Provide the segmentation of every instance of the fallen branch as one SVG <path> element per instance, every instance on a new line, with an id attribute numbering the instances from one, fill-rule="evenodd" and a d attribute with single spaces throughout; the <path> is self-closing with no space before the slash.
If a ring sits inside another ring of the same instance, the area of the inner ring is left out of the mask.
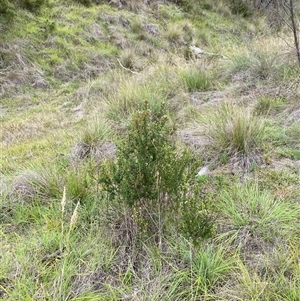
<path id="1" fill-rule="evenodd" d="M 228 59 L 229 58 L 225 56 L 220 54 L 207 52 L 198 47 L 192 45 L 192 46 L 189 47 L 191 51 L 192 50 L 196 56 L 201 56 L 203 54 L 205 55 L 216 56 L 220 57 L 224 59 Z"/>
<path id="2" fill-rule="evenodd" d="M 117 59 L 118 62 L 122 68 L 134 74 L 140 74 L 137 72 L 133 71 L 130 69 L 123 66 L 119 59 Z"/>

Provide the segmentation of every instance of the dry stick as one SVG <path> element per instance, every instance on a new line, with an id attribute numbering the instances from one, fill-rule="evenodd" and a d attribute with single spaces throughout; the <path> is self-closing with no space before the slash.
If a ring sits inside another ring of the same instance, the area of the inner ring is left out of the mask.
<path id="1" fill-rule="evenodd" d="M 296 47 L 298 62 L 300 66 L 300 55 L 299 42 L 298 38 L 296 25 L 295 20 L 294 11 L 293 0 L 290 0 L 290 13 L 292 24 L 293 33 L 294 37 L 295 49 Z"/>
<path id="2" fill-rule="evenodd" d="M 289 28 L 293 31 L 294 39 L 294 47 L 290 45 L 289 43 L 285 41 L 288 46 L 293 48 L 295 47 L 296 48 L 297 56 L 297 58 L 300 66 L 300 50 L 298 37 L 296 24 L 295 21 L 294 8 L 293 4 L 293 0 L 290 0 L 290 4 L 289 7 L 284 6 L 284 4 L 283 3 L 283 8 L 286 13 L 290 13 L 290 17 L 292 24 L 292 25 L 288 23 L 281 14 L 277 11 L 275 11 L 277 14 Z"/>
<path id="3" fill-rule="evenodd" d="M 137 72 L 135 72 L 130 69 L 123 66 L 119 59 L 117 59 L 118 62 L 122 68 L 134 74 L 140 74 Z"/>

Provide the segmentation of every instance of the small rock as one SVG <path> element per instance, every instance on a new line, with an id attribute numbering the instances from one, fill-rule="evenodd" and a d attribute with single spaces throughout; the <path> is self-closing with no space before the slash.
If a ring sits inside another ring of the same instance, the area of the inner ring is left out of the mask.
<path id="1" fill-rule="evenodd" d="M 201 168 L 197 175 L 198 177 L 201 176 L 207 175 L 209 173 L 209 169 L 208 166 L 205 166 Z"/>

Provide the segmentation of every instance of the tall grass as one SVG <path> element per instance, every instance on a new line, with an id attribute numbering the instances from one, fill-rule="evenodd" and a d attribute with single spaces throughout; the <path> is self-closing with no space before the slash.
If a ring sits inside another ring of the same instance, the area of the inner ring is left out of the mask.
<path id="1" fill-rule="evenodd" d="M 201 91 L 207 91 L 213 88 L 214 84 L 214 80 L 213 78 L 209 72 L 205 70 L 201 70 L 201 68 L 190 68 L 181 72 L 181 78 L 188 91 L 188 92 Z"/>
<path id="2" fill-rule="evenodd" d="M 254 157 L 255 162 L 255 153 L 262 145 L 265 129 L 264 121 L 263 119 L 253 115 L 249 109 L 240 107 L 227 103 L 223 103 L 212 112 L 204 116 L 203 125 L 204 123 L 204 134 L 209 140 L 215 152 L 220 155 L 225 153 L 229 156 L 242 156 L 248 158 Z"/>
<path id="3" fill-rule="evenodd" d="M 134 111 L 138 110 L 142 103 L 146 100 L 154 112 L 158 112 L 164 103 L 170 113 L 175 115 L 182 109 L 182 105 L 187 101 L 184 97 L 180 97 L 184 91 L 184 83 L 180 79 L 176 72 L 176 68 L 164 64 L 154 68 L 150 68 L 147 75 L 143 75 L 142 77 L 132 77 L 130 80 L 126 79 L 124 75 L 119 79 L 119 87 L 107 95 L 105 103 L 105 112 L 107 117 L 115 122 L 126 121 Z M 173 89 L 175 85 L 177 88 Z"/>
<path id="4" fill-rule="evenodd" d="M 79 138 L 80 142 L 84 144 L 91 150 L 91 149 L 100 145 L 112 139 L 113 135 L 113 132 L 111 128 L 109 123 L 104 119 L 106 118 L 97 117 L 87 121 L 87 125 L 83 128 L 82 132 Z"/>
<path id="5" fill-rule="evenodd" d="M 226 249 L 221 246 L 216 246 L 213 244 L 204 244 L 195 248 L 185 239 L 180 238 L 176 240 L 176 247 L 174 251 L 175 258 L 181 258 L 183 266 L 177 270 L 178 266 L 173 266 L 174 270 L 173 276 L 173 282 L 174 298 L 178 298 L 182 297 L 185 300 L 197 300 L 200 298 L 211 298 L 213 297 L 217 287 L 222 287 L 226 282 L 226 277 L 236 269 L 235 260 L 235 255 L 231 254 L 230 257 Z"/>

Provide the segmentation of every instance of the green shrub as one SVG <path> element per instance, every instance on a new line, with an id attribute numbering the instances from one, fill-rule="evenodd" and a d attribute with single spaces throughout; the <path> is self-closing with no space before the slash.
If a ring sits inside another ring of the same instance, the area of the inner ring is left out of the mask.
<path id="1" fill-rule="evenodd" d="M 90 6 L 93 2 L 92 0 L 76 0 L 74 1 L 82 4 L 86 6 Z"/>
<path id="2" fill-rule="evenodd" d="M 6 18 L 11 19 L 15 14 L 15 7 L 13 3 L 8 0 L 0 0 L 0 17 L 1 15 L 4 16 Z"/>
<path id="3" fill-rule="evenodd" d="M 48 0 L 21 0 L 21 6 L 30 11 L 34 12 L 40 9 L 43 5 L 47 4 Z"/>
<path id="4" fill-rule="evenodd" d="M 188 149 L 179 152 L 172 138 L 172 133 L 163 107 L 154 115 L 146 102 L 141 110 L 134 113 L 125 138 L 117 145 L 117 161 L 108 161 L 102 165 L 99 180 L 102 190 L 106 191 L 112 199 L 117 200 L 131 209 L 139 231 L 148 235 L 161 238 L 162 233 L 166 230 L 167 226 L 176 227 L 179 232 L 195 241 L 210 234 L 212 229 L 211 221 L 209 217 L 209 206 L 200 199 L 200 189 L 196 189 L 197 183 L 193 184 L 195 180 L 196 171 L 199 166 L 199 162 Z"/>
<path id="5" fill-rule="evenodd" d="M 254 11 L 254 3 L 248 0 L 228 0 L 224 2 L 228 2 L 228 6 L 229 6 L 233 14 L 240 15 L 243 17 L 249 17 L 253 15 Z"/>

